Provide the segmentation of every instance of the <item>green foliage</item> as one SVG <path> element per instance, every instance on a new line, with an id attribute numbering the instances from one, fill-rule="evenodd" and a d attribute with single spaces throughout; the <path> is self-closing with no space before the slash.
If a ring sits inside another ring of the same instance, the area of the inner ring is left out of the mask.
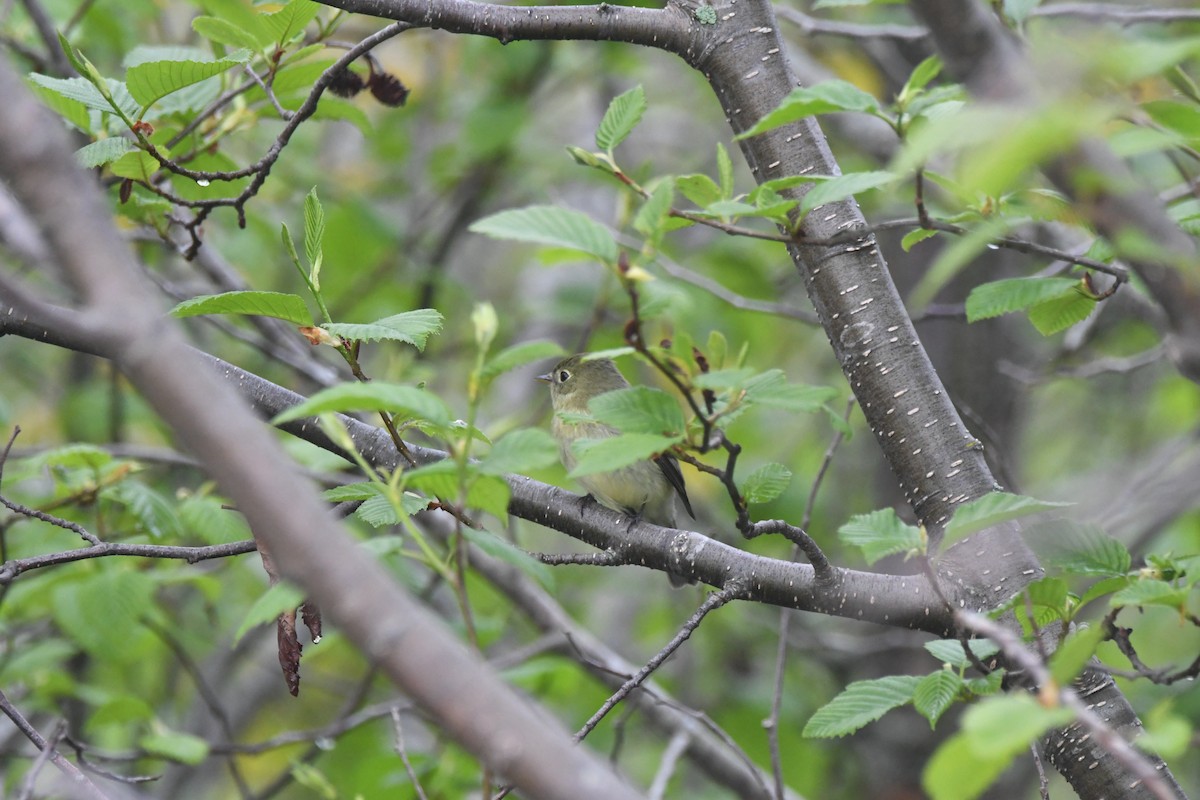
<path id="1" fill-rule="evenodd" d="M 964 713 L 962 730 L 949 738 L 935 753 L 924 770 L 923 785 L 932 798 L 969 800 L 979 796 L 1017 756 L 1027 751 L 1030 744 L 1050 728 L 1060 726 L 1071 720 L 1071 713 L 1063 708 L 1047 709 L 1040 705 L 1028 694 L 1017 693 L 986 699 Z"/>
<path id="2" fill-rule="evenodd" d="M 336 385 L 316 393 L 300 403 L 277 415 L 271 422 L 276 425 L 295 420 L 330 412 L 381 411 L 399 415 L 404 418 L 413 418 L 428 421 L 441 426 L 449 425 L 450 411 L 441 399 L 426 391 L 409 386 L 379 382 L 367 384 L 353 383 Z"/>
<path id="3" fill-rule="evenodd" d="M 880 106 L 875 97 L 848 82 L 840 80 L 829 80 L 813 86 L 793 89 L 774 111 L 767 114 L 748 130 L 740 134 L 738 138 L 746 138 L 758 135 L 809 116 L 838 112 L 856 111 L 861 112 L 877 112 Z"/>
<path id="4" fill-rule="evenodd" d="M 902 553 L 910 555 L 923 553 L 927 542 L 924 530 L 903 523 L 891 508 L 865 514 L 857 515 L 838 529 L 838 537 L 844 543 L 861 549 L 868 563 L 872 564 L 886 556 Z"/>
<path id="5" fill-rule="evenodd" d="M 298 325 L 312 325 L 312 316 L 302 298 L 295 295 L 276 292 L 244 290 L 196 297 L 180 302 L 171 311 L 173 316 L 184 317 L 214 314 L 255 315 L 277 318 Z"/>
<path id="6" fill-rule="evenodd" d="M 852 683 L 832 701 L 820 709 L 809 720 L 804 729 L 804 736 L 823 738 L 833 738 L 847 735 L 878 719 L 892 709 L 911 702 L 921 679 L 915 676 L 889 676 L 883 678 Z"/>
<path id="7" fill-rule="evenodd" d="M 571 444 L 577 460 L 576 466 L 570 471 L 569 476 L 575 478 L 597 473 L 613 471 L 666 451 L 682 440 L 683 436 L 665 436 L 648 433 L 627 433 L 601 439 L 580 439 Z"/>
<path id="8" fill-rule="evenodd" d="M 776 499 L 785 491 L 792 479 L 792 472 L 785 465 L 777 463 L 770 463 L 757 468 L 740 481 L 738 488 L 746 502 L 750 504 L 766 503 Z"/>
<path id="9" fill-rule="evenodd" d="M 247 610 L 234 636 L 235 641 L 240 639 L 251 629 L 257 626 L 273 622 L 283 613 L 295 610 L 304 600 L 304 593 L 294 586 L 281 582 L 270 586 Z"/>
<path id="10" fill-rule="evenodd" d="M 470 227 L 471 231 L 499 239 L 529 242 L 580 251 L 608 263 L 616 262 L 617 246 L 609 231 L 582 213 L 550 206 L 532 206 L 525 208 L 500 212 L 476 221 Z"/>
<path id="11" fill-rule="evenodd" d="M 611 156 L 614 149 L 625 140 L 640 121 L 646 110 L 647 104 L 643 87 L 638 85 L 613 99 L 599 125 L 595 138 L 597 146 L 606 151 Z"/>
<path id="12" fill-rule="evenodd" d="M 1058 503 L 1037 500 L 1033 498 L 1001 492 L 994 492 L 958 506 L 946 527 L 943 542 L 946 545 L 980 531 L 1004 522 L 1069 506 L 1071 503 Z"/>

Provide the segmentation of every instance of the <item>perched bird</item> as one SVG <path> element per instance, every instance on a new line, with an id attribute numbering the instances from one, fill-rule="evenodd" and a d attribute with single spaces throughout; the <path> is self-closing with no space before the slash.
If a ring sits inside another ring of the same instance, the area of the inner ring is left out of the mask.
<path id="1" fill-rule="evenodd" d="M 596 500 L 607 507 L 664 527 L 675 528 L 675 495 L 681 499 L 689 515 L 695 519 L 677 459 L 668 452 L 646 459 L 612 471 L 581 476 L 578 480 Z M 561 418 L 561 414 L 587 414 L 589 401 L 599 395 L 631 386 L 610 359 L 584 360 L 585 354 L 577 354 L 561 361 L 549 372 L 537 378 L 549 384 L 555 414 L 552 424 L 552 434 L 559 444 L 561 460 L 569 472 L 578 462 L 571 448 L 575 441 L 586 439 L 601 439 L 618 435 L 620 431 L 599 422 L 570 422 Z M 682 586 L 689 580 L 670 571 L 668 575 L 673 586 Z"/>

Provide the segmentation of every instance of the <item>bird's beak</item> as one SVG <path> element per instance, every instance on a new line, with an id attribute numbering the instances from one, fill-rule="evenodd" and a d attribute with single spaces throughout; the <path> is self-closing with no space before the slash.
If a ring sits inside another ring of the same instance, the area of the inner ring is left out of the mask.
<path id="1" fill-rule="evenodd" d="M 536 380 L 543 382 L 550 383 L 553 381 L 552 373 L 546 373 L 541 375 L 536 376 Z"/>

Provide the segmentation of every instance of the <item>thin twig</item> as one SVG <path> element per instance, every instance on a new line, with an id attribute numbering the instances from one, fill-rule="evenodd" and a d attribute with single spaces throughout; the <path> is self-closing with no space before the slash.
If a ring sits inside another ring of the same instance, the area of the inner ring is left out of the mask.
<path id="1" fill-rule="evenodd" d="M 401 759 L 409 778 L 411 784 L 419 800 L 428 800 L 421 783 L 409 759 L 405 743 L 401 718 L 401 711 L 399 707 L 393 706 L 390 714 L 392 721 L 395 740 L 395 750 Z"/>
<path id="2" fill-rule="evenodd" d="M 646 665 L 622 685 L 597 711 L 572 738 L 577 742 L 581 741 L 602 721 L 605 716 L 643 682 L 671 655 L 687 640 L 707 614 L 737 598 L 742 590 L 736 586 L 729 586 L 709 595 L 698 609 L 687 621 L 667 645 L 648 661 Z"/>
<path id="3" fill-rule="evenodd" d="M 7 585 L 22 573 L 36 569 L 93 558 L 119 556 L 184 560 L 190 563 L 254 552 L 257 548 L 253 539 L 208 546 L 171 546 L 107 542 L 101 542 L 90 547 L 11 560 L 0 565 L 0 586 Z"/>
<path id="4" fill-rule="evenodd" d="M 93 800 L 108 800 L 108 796 L 102 791 L 82 772 L 73 764 L 61 755 L 33 726 L 9 700 L 2 690 L 0 690 L 0 712 L 7 716 L 22 733 L 42 752 L 49 752 L 48 759 L 69 778 L 76 787 Z"/>

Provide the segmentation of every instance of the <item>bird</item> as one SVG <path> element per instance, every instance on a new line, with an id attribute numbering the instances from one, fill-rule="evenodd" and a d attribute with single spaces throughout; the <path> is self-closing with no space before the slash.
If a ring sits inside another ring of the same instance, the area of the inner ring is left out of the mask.
<path id="1" fill-rule="evenodd" d="M 553 369 L 537 378 L 549 385 L 553 408 L 552 433 L 558 443 L 562 464 L 570 472 L 578 461 L 571 444 L 582 439 L 601 439 L 620 435 L 617 429 L 594 420 L 576 421 L 562 416 L 588 415 L 590 401 L 599 395 L 631 387 L 611 358 L 588 358 L 586 354 L 576 354 L 561 360 Z M 580 476 L 578 480 L 595 500 L 609 508 L 663 527 L 675 528 L 675 497 L 680 499 L 690 517 L 695 517 L 677 459 L 671 453 L 663 453 L 611 471 Z M 695 581 L 668 570 L 671 586 L 679 587 Z"/>

